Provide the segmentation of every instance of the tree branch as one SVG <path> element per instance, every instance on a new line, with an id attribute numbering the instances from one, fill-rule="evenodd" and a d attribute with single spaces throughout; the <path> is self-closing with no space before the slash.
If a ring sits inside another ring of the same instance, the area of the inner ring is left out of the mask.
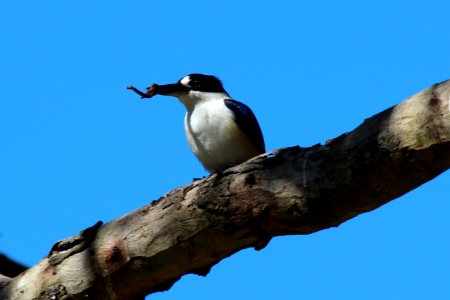
<path id="1" fill-rule="evenodd" d="M 9 277 L 14 277 L 18 275 L 27 269 L 27 267 L 13 260 L 5 255 L 0 253 L 0 274 Z"/>
<path id="2" fill-rule="evenodd" d="M 132 299 L 157 291 L 169 289 L 182 275 L 190 273 L 205 275 L 214 264 L 240 250 L 248 247 L 263 248 L 272 237 L 291 234 L 307 234 L 338 225 L 362 213 L 370 211 L 412 190 L 450 168 L 450 80 L 433 86 L 405 101 L 366 120 L 357 128 L 326 143 L 308 148 L 292 147 L 267 153 L 240 165 L 174 190 L 146 206 L 102 226 L 97 226 L 84 231 L 79 235 L 58 243 L 49 255 L 37 265 L 11 280 L 0 284 L 0 299 L 60 299 L 65 296 L 74 299 Z"/>

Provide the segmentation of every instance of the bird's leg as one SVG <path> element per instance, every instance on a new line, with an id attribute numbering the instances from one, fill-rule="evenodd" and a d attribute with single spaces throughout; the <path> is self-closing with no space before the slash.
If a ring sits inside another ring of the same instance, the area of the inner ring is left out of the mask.
<path id="1" fill-rule="evenodd" d="M 146 98 L 150 98 L 152 97 L 156 94 L 155 91 L 155 90 L 158 85 L 157 84 L 153 84 L 149 87 L 148 87 L 146 92 L 145 93 L 136 88 L 137 87 L 131 86 L 127 86 L 127 89 L 129 89 L 133 91 L 139 95 L 140 95 L 142 99 Z"/>

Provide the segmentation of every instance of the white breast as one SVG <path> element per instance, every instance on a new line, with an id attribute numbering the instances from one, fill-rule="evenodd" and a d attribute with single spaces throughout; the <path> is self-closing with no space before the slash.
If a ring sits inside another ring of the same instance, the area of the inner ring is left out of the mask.
<path id="1" fill-rule="evenodd" d="M 233 118 L 233 113 L 225 105 L 223 99 L 218 100 L 202 101 L 194 106 L 192 110 L 188 110 L 185 119 L 185 130 L 188 142 L 191 149 L 207 170 L 211 172 L 218 171 L 227 167 L 241 163 L 258 154 L 257 150 L 247 137 L 241 132 Z"/>

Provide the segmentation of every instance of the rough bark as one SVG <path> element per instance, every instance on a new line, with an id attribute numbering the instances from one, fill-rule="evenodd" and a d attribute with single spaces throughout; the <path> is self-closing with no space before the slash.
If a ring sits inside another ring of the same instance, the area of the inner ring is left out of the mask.
<path id="1" fill-rule="evenodd" d="M 292 147 L 267 153 L 245 163 L 172 191 L 144 207 L 104 225 L 98 224 L 69 239 L 58 242 L 39 264 L 10 280 L 0 284 L 0 299 L 134 299 L 153 292 L 167 289 L 184 274 L 193 273 L 205 276 L 211 267 L 222 259 L 246 247 L 262 248 L 275 236 L 295 234 L 307 234 L 338 225 L 362 213 L 370 211 L 408 192 L 450 168 L 450 80 L 433 86 L 409 99 L 366 120 L 357 128 L 326 143 L 308 148 Z"/>

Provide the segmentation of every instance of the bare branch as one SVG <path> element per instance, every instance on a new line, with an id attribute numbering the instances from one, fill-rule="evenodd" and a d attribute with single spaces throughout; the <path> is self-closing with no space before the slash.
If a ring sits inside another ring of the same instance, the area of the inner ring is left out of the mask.
<path id="1" fill-rule="evenodd" d="M 206 275 L 211 267 L 222 259 L 242 249 L 250 247 L 263 248 L 272 237 L 291 234 L 307 234 L 338 225 L 362 213 L 370 211 L 400 196 L 439 175 L 450 167 L 450 80 L 433 86 L 405 101 L 366 120 L 357 128 L 326 143 L 308 148 L 292 147 L 267 153 L 240 165 L 171 191 L 153 203 L 95 229 L 88 239 L 81 234 L 65 242 L 37 265 L 0 287 L 0 299 L 49 299 L 56 294 L 58 298 L 66 296 L 72 299 L 128 299 L 167 289 L 183 275 L 190 273 Z"/>
<path id="2" fill-rule="evenodd" d="M 18 275 L 27 269 L 27 267 L 15 261 L 3 254 L 0 254 L 0 274 L 9 277 L 14 277 Z"/>

